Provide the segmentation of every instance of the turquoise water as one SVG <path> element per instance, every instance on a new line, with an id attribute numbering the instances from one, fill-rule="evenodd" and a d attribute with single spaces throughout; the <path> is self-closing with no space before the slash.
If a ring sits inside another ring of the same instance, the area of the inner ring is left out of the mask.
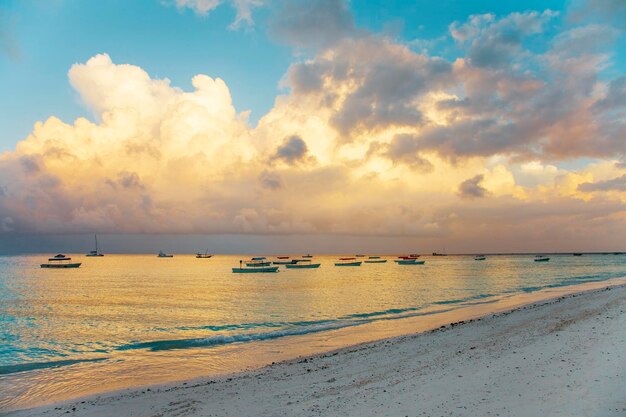
<path id="1" fill-rule="evenodd" d="M 198 259 L 189 255 L 178 255 L 170 259 L 159 259 L 152 255 L 110 255 L 100 258 L 72 257 L 84 263 L 81 268 L 73 270 L 51 270 L 38 268 L 48 255 L 0 257 L 0 409 L 28 406 L 103 390 L 236 370 L 253 363 L 261 363 L 271 350 L 291 349 L 290 341 L 305 335 L 316 335 L 314 339 L 303 339 L 305 343 L 316 343 L 325 338 L 332 338 L 333 331 L 379 321 L 394 327 L 399 319 L 445 311 L 473 304 L 487 303 L 507 295 L 626 276 L 626 255 L 553 256 L 548 263 L 535 263 L 532 256 L 491 256 L 485 261 L 476 261 L 470 256 L 424 257 L 426 264 L 419 266 L 396 265 L 391 259 L 385 264 L 364 264 L 360 267 L 334 267 L 337 256 L 316 256 L 315 260 L 323 265 L 318 269 L 284 270 L 274 274 L 232 274 L 230 268 L 238 265 L 241 256 L 217 256 L 210 259 Z"/>

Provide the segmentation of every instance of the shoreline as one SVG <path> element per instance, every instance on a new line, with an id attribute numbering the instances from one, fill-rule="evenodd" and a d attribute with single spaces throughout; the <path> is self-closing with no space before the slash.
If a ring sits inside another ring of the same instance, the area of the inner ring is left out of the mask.
<path id="1" fill-rule="evenodd" d="M 436 320 L 425 323 L 424 317 L 403 318 L 403 329 L 413 328 L 413 331 L 386 337 L 377 337 L 385 332 L 375 327 L 380 327 L 380 323 L 365 326 L 374 327 L 375 340 L 358 341 L 349 345 L 316 353 L 306 353 L 295 358 L 281 361 L 247 370 L 214 376 L 197 377 L 184 381 L 146 385 L 89 395 L 32 408 L 7 411 L 6 416 L 43 416 L 68 414 L 91 416 L 101 415 L 103 405 L 107 409 L 117 406 L 116 416 L 128 413 L 135 415 L 150 415 L 149 410 L 155 400 L 168 400 L 171 395 L 190 397 L 191 404 L 202 402 L 193 398 L 201 395 L 193 390 L 211 389 L 215 392 L 235 384 L 239 390 L 246 390 L 250 380 L 267 377 L 275 381 L 282 369 L 293 371 L 303 367 L 303 364 L 333 360 L 338 361 L 357 352 L 365 352 L 367 363 L 374 363 L 386 359 L 384 353 L 378 352 L 384 346 L 410 343 L 411 341 L 428 342 L 428 339 L 434 339 L 450 330 L 466 332 L 469 327 L 479 322 L 497 321 L 498 317 L 519 316 L 524 312 L 549 309 L 565 300 L 569 302 L 578 297 L 595 298 L 609 289 L 626 294 L 626 278 L 562 287 L 557 290 L 547 290 L 513 296 L 515 302 L 507 303 L 499 308 L 497 303 L 510 300 L 500 300 L 487 306 L 475 305 L 450 312 L 460 317 L 459 310 L 466 319 L 453 321 L 448 324 L 434 325 Z M 292 381 L 300 386 L 312 369 Z M 421 319 L 421 325 L 432 327 L 417 329 L 409 322 Z M 446 313 L 430 316 L 439 320 L 446 319 Z M 191 412 L 197 406 L 188 406 L 189 415 L 205 415 Z M 276 404 L 271 409 L 292 406 L 292 404 Z M 337 380 L 346 375 L 337 375 L 330 378 Z M 495 335 L 486 335 L 489 339 L 493 339 Z M 584 308 L 584 304 L 579 302 L 579 308 Z M 162 415 L 175 415 L 166 412 Z M 228 411 L 223 415 L 231 415 Z"/>

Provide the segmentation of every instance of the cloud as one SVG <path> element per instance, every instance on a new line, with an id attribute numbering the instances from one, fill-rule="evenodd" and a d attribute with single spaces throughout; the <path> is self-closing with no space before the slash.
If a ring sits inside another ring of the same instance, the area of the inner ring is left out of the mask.
<path id="1" fill-rule="evenodd" d="M 295 135 L 285 139 L 283 143 L 278 147 L 275 153 L 272 158 L 274 160 L 281 160 L 289 164 L 293 164 L 302 161 L 305 157 L 307 153 L 307 146 L 305 142 L 298 136 Z"/>
<path id="2" fill-rule="evenodd" d="M 604 181 L 600 181 L 593 183 L 589 183 L 589 182 L 581 184 L 578 187 L 579 191 L 586 192 L 609 191 L 619 191 L 626 192 L 626 174 L 619 177 Z"/>
<path id="3" fill-rule="evenodd" d="M 548 10 L 541 13 L 534 11 L 522 13 L 512 13 L 504 18 L 498 19 L 492 14 L 472 15 L 466 23 L 453 22 L 449 28 L 452 36 L 458 43 L 470 45 L 467 54 L 469 62 L 476 67 L 501 67 L 509 64 L 513 58 L 519 58 L 525 38 L 542 32 L 547 24 L 558 13 Z"/>
<path id="4" fill-rule="evenodd" d="M 354 36 L 359 33 L 355 27 L 353 18 L 344 0 L 282 0 L 279 4 L 278 14 L 270 22 L 270 31 L 277 39 L 297 47 L 306 48 L 323 48 L 333 45 L 341 39 Z"/>
<path id="5" fill-rule="evenodd" d="M 480 198 L 487 197 L 488 193 L 487 189 L 482 186 L 481 183 L 484 179 L 484 175 L 479 174 L 473 177 L 462 182 L 459 186 L 458 195 L 464 198 Z"/>
<path id="6" fill-rule="evenodd" d="M 568 17 L 576 23 L 583 21 L 599 21 L 610 24 L 621 29 L 626 29 L 626 23 L 624 17 L 626 14 L 626 3 L 622 0 L 574 0 L 568 11 Z"/>
<path id="7" fill-rule="evenodd" d="M 437 242 L 470 240 L 513 248 L 519 242 L 568 242 L 584 236 L 589 231 L 626 230 L 625 198 L 618 193 L 594 193 L 587 191 L 622 174 L 615 162 L 624 158 L 623 80 L 609 72 L 611 43 L 599 48 L 596 43 L 612 30 L 601 26 L 549 27 L 560 32 L 549 40 L 540 34 L 558 18 L 547 12 L 531 12 L 500 17 L 485 16 L 456 24 L 453 29 L 460 55 L 453 59 L 417 53 L 408 46 L 387 37 L 356 29 L 345 3 L 324 1 L 304 5 L 322 16 L 331 12 L 328 37 L 303 29 L 303 34 L 284 32 L 297 46 L 310 48 L 311 56 L 298 55 L 282 82 L 284 93 L 276 98 L 273 108 L 251 127 L 246 112 L 234 108 L 227 84 L 219 78 L 196 74 L 188 90 L 177 87 L 167 79 L 155 79 L 139 66 L 115 63 L 104 53 L 69 68 L 68 79 L 94 120 L 79 118 L 71 124 L 54 117 L 36 124 L 30 135 L 11 152 L 0 153 L 0 228 L 4 235 L 98 232 L 121 233 L 187 233 L 283 235 L 351 235 L 411 237 Z M 296 30 L 303 17 L 283 3 L 283 26 Z M 484 45 L 493 45 L 491 57 L 479 51 Z M 560 162 L 577 158 L 575 170 Z M 517 237 L 504 242 L 502 232 Z"/>
<path id="8" fill-rule="evenodd" d="M 252 10 L 253 8 L 262 6 L 265 2 L 264 0 L 231 0 L 229 1 L 236 12 L 236 16 L 234 22 L 229 26 L 234 29 L 239 28 L 242 24 L 253 25 Z M 199 15 L 205 16 L 222 4 L 226 0 L 175 0 L 176 6 L 179 8 L 187 8 L 192 10 Z"/>

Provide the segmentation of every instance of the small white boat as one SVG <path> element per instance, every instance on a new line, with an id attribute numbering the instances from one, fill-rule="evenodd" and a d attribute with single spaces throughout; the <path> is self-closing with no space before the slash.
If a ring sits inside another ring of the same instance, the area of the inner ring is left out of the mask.
<path id="1" fill-rule="evenodd" d="M 101 253 L 100 253 L 98 249 L 98 246 L 97 235 L 94 235 L 95 245 L 95 250 L 90 251 L 86 256 L 91 257 L 101 257 L 105 255 Z"/>
<path id="2" fill-rule="evenodd" d="M 164 253 L 163 251 L 159 251 L 159 254 L 156 256 L 159 258 L 173 258 L 173 255 Z"/>
<path id="3" fill-rule="evenodd" d="M 76 268 L 80 267 L 81 263 L 74 263 L 70 262 L 71 258 L 66 256 L 62 254 L 58 254 L 53 257 L 48 259 L 48 263 L 41 264 L 40 267 L 43 268 Z"/>

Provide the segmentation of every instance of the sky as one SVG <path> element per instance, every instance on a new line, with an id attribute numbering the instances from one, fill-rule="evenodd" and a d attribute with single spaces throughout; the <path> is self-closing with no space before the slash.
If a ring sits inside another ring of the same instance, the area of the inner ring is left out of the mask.
<path id="1" fill-rule="evenodd" d="M 620 0 L 515 1 L 159 0 L 89 2 L 74 0 L 5 0 L 0 3 L 0 253 L 88 250 L 95 232 L 108 252 L 196 251 L 210 246 L 212 252 L 427 252 L 444 250 L 450 253 L 626 250 L 626 3 Z"/>

